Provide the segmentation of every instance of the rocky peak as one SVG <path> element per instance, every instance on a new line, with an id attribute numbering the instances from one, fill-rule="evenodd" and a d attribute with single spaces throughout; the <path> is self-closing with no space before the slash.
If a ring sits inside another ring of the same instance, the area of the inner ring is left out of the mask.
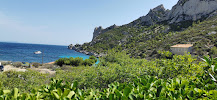
<path id="1" fill-rule="evenodd" d="M 155 8 L 150 10 L 148 14 L 145 16 L 141 17 L 141 21 L 139 21 L 145 25 L 152 25 L 158 22 L 167 21 L 171 24 L 172 23 L 176 23 L 184 21 L 192 20 L 194 21 L 202 18 L 209 17 L 210 14 L 217 10 L 217 0 L 179 0 L 177 4 L 170 10 L 166 10 L 163 5 L 160 5 Z"/>
<path id="2" fill-rule="evenodd" d="M 152 11 L 159 11 L 163 12 L 167 9 L 164 8 L 163 4 L 162 4 L 158 6 L 153 9 L 150 10 Z"/>
<path id="3" fill-rule="evenodd" d="M 93 35 L 93 39 L 100 34 L 101 34 L 101 33 L 103 29 L 100 25 L 98 28 L 97 26 L 94 30 Z"/>
<path id="4" fill-rule="evenodd" d="M 142 16 L 141 19 L 141 23 L 145 25 L 152 25 L 160 21 L 164 18 L 168 11 L 169 10 L 166 10 L 162 4 L 160 5 L 155 8 L 150 10 L 148 14 L 146 16 Z"/>
<path id="5" fill-rule="evenodd" d="M 107 29 L 104 29 L 100 26 L 95 28 L 93 34 L 93 39 L 94 39 L 99 35 L 104 33 L 108 31 L 118 27 L 119 26 L 116 26 L 115 24 L 111 26 L 106 28 Z"/>

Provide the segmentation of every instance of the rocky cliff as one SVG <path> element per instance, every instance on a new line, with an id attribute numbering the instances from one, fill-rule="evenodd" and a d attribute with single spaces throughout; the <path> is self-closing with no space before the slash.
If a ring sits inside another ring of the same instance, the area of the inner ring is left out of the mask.
<path id="1" fill-rule="evenodd" d="M 119 26 L 116 26 L 115 24 L 111 26 L 105 29 L 104 29 L 100 26 L 95 28 L 93 34 L 93 39 L 99 35 L 104 33 L 108 31 L 118 27 Z"/>
<path id="2" fill-rule="evenodd" d="M 179 0 L 177 4 L 174 6 L 173 7 L 171 11 L 169 11 L 169 12 L 165 19 L 163 20 L 169 20 L 170 23 L 177 23 L 182 21 L 191 20 L 195 20 L 193 21 L 200 19 L 204 17 L 207 17 L 216 10 L 217 10 L 217 0 Z"/>

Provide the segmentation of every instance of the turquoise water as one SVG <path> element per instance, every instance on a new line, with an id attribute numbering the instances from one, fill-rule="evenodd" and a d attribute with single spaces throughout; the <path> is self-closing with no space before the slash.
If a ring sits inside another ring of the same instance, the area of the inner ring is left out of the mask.
<path id="1" fill-rule="evenodd" d="M 43 62 L 46 63 L 55 61 L 60 58 L 69 57 L 81 57 L 84 59 L 90 58 L 88 57 L 90 56 L 77 52 L 76 51 L 67 49 L 67 46 L 48 45 L 34 44 L 15 43 L 12 43 L 0 42 L 0 60 L 3 61 L 9 61 L 18 62 L 16 61 L 23 62 L 37 62 L 42 63 L 42 54 L 34 54 L 35 51 L 44 51 Z"/>

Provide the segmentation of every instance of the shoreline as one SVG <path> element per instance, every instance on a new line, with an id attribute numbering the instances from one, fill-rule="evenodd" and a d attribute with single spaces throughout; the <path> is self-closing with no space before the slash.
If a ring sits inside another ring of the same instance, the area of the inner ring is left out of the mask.
<path id="1" fill-rule="evenodd" d="M 45 63 L 46 64 L 54 64 L 55 62 L 54 60 L 53 62 Z"/>
<path id="2" fill-rule="evenodd" d="M 5 64 L 11 64 L 19 62 L 20 63 L 24 64 L 25 63 L 29 63 L 29 64 L 34 63 L 38 63 L 42 64 L 40 62 L 28 62 L 16 61 L 15 62 L 11 61 L 2 61 L 4 60 L 1 61 L 0 60 L 1 64 L 7 63 Z M 56 62 L 54 61 L 50 62 L 44 63 L 43 64 L 54 64 Z"/>
<path id="3" fill-rule="evenodd" d="M 81 46 L 76 47 L 71 44 L 68 46 L 68 49 L 73 50 L 77 52 L 82 53 L 88 55 L 97 57 L 97 58 L 105 56 L 107 54 L 100 53 L 102 54 L 98 54 L 94 52 L 90 52 L 85 50 L 82 50 Z"/>

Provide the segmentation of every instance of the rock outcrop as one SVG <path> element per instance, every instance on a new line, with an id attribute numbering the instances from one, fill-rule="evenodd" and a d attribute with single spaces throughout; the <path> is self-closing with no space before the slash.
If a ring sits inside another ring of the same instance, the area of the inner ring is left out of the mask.
<path id="1" fill-rule="evenodd" d="M 93 34 L 93 39 L 99 35 L 104 33 L 108 31 L 118 27 L 119 26 L 116 26 L 115 24 L 111 26 L 105 29 L 104 29 L 100 26 L 95 28 Z"/>
<path id="2" fill-rule="evenodd" d="M 170 23 L 177 23 L 183 21 L 192 20 L 194 21 L 200 19 L 204 17 L 208 17 L 211 13 L 217 10 L 217 0 L 179 0 L 177 4 L 174 6 L 173 7 L 171 11 L 170 10 L 166 18 L 164 19 L 166 20 L 170 20 Z"/>
<path id="3" fill-rule="evenodd" d="M 152 25 L 153 25 L 157 23 L 158 22 L 162 21 L 167 15 L 169 12 L 169 10 L 166 10 L 162 4 L 160 5 L 155 8 L 150 10 L 148 14 L 146 16 L 142 16 L 140 19 L 142 24 L 145 25 L 149 25 L 147 26 Z"/>
<path id="4" fill-rule="evenodd" d="M 70 44 L 68 47 L 68 49 L 72 49 L 73 48 L 73 44 Z"/>
<path id="5" fill-rule="evenodd" d="M 84 50 L 83 51 L 82 45 L 76 44 L 77 45 L 70 44 L 68 47 L 68 49 L 75 50 L 77 52 L 78 52 L 88 55 L 92 55 L 96 57 L 101 57 L 106 55 L 102 53 L 98 54 L 97 53 Z"/>

